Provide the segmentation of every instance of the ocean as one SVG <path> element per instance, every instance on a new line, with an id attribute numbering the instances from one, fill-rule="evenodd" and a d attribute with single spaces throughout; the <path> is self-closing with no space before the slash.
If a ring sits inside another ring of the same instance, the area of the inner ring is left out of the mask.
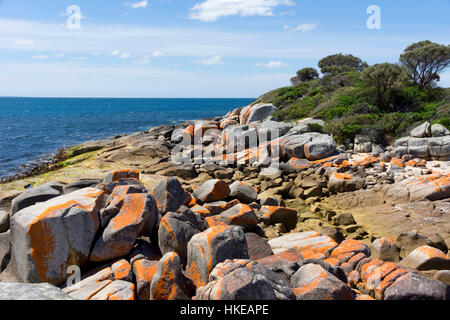
<path id="1" fill-rule="evenodd" d="M 159 125 L 174 124 L 185 121 L 225 115 L 230 110 L 247 105 L 255 99 L 250 98 L 246 99 L 119 99 L 107 98 L 10 98 L 0 98 L 0 178 L 10 176 L 21 170 L 25 166 L 42 159 L 47 159 L 61 147 L 71 146 L 87 141 L 104 139 L 122 134 L 128 134 L 148 130 L 152 127 Z"/>

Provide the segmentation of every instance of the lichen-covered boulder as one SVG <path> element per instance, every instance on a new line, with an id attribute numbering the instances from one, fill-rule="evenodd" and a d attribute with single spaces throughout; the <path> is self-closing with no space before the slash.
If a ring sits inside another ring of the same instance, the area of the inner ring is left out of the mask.
<path id="1" fill-rule="evenodd" d="M 190 280 L 184 276 L 181 269 L 181 265 L 179 257 L 175 252 L 165 254 L 162 259 L 159 261 L 157 271 L 153 277 L 150 289 L 150 300 L 190 300 L 195 294 L 195 288 Z"/>
<path id="2" fill-rule="evenodd" d="M 64 288 L 63 292 L 67 294 L 73 298 L 79 300 L 88 300 L 100 291 L 114 280 L 114 274 L 111 267 L 106 267 L 99 270 L 94 270 L 83 276 L 83 278 L 80 282 L 76 282 Z"/>
<path id="3" fill-rule="evenodd" d="M 122 207 L 120 211 L 115 217 L 111 219 L 101 236 L 96 242 L 90 254 L 90 261 L 97 262 L 105 261 L 124 256 L 130 252 L 138 236 L 142 234 L 146 236 L 149 236 L 156 222 L 158 213 L 154 199 L 148 194 L 129 194 L 124 198 Z"/>
<path id="4" fill-rule="evenodd" d="M 159 247 L 163 255 L 169 252 L 175 252 L 178 254 L 183 265 L 186 264 L 187 256 L 187 249 L 188 243 L 194 235 L 204 231 L 208 228 L 208 223 L 199 216 L 189 210 L 185 212 L 169 212 L 161 219 L 158 234 L 158 239 Z"/>
<path id="5" fill-rule="evenodd" d="M 426 245 L 418 247 L 414 250 L 400 262 L 401 265 L 407 267 L 421 271 L 428 270 L 450 270 L 450 259 L 440 250 Z"/>
<path id="6" fill-rule="evenodd" d="M 129 282 L 133 282 L 133 275 L 132 268 L 130 264 L 127 260 L 123 259 L 122 259 L 110 265 L 113 272 L 115 281 L 116 280 L 121 280 Z"/>
<path id="7" fill-rule="evenodd" d="M 350 287 L 320 266 L 316 264 L 311 263 L 303 266 L 291 277 L 291 286 L 295 295 L 297 300 L 354 300 L 354 294 Z"/>
<path id="8" fill-rule="evenodd" d="M 217 264 L 228 259 L 248 259 L 248 251 L 244 233 L 241 228 L 233 226 L 225 226 L 221 225 L 207 229 L 207 230 L 192 237 L 188 244 L 187 276 L 195 283 L 197 288 L 203 286 L 208 283 L 209 275 Z"/>
<path id="9" fill-rule="evenodd" d="M 294 296 L 288 282 L 282 277 L 260 264 L 247 260 L 236 260 L 227 260 L 217 265 L 212 272 L 210 276 L 210 282 L 205 286 L 198 289 L 195 299 L 200 300 L 247 300 L 251 299 L 264 300 L 284 300 L 293 299 Z"/>
<path id="10" fill-rule="evenodd" d="M 377 259 L 394 262 L 398 262 L 400 258 L 400 247 L 398 243 L 394 239 L 384 237 L 386 238 L 380 238 L 373 241 L 372 246 L 372 256 Z"/>
<path id="11" fill-rule="evenodd" d="M 328 183 L 328 188 L 330 192 L 335 193 L 355 191 L 360 189 L 364 187 L 365 182 L 362 178 L 351 175 L 352 174 L 333 172 L 335 173 L 331 174 Z"/>
<path id="12" fill-rule="evenodd" d="M 384 299 L 387 300 L 450 300 L 450 291 L 449 286 L 441 282 L 419 274 L 412 273 L 408 273 L 396 279 L 395 282 L 384 291 Z"/>
<path id="13" fill-rule="evenodd" d="M 204 203 L 219 201 L 226 200 L 230 193 L 230 189 L 228 185 L 224 181 L 217 179 L 207 181 L 201 185 L 198 189 L 194 191 L 193 195 L 199 202 Z"/>
<path id="14" fill-rule="evenodd" d="M 183 205 L 189 196 L 182 186 L 178 179 L 174 177 L 166 177 L 150 192 L 155 198 L 158 208 L 163 216 L 168 212 L 172 211 L 173 212 L 179 209 L 181 205 Z"/>
<path id="15" fill-rule="evenodd" d="M 143 193 L 143 189 L 139 188 L 141 187 L 136 185 L 135 186 L 131 185 L 119 185 L 114 188 L 112 193 L 110 194 L 105 203 L 105 207 L 112 205 L 118 208 L 122 207 L 124 197 L 129 194 L 138 193 Z"/>
<path id="16" fill-rule="evenodd" d="M 367 245 L 360 241 L 351 239 L 347 239 L 337 246 L 331 253 L 330 257 L 337 257 L 344 254 L 353 253 L 351 254 L 363 253 L 367 256 L 370 256 L 371 254 L 370 248 Z"/>
<path id="17" fill-rule="evenodd" d="M 150 300 L 150 288 L 153 278 L 156 273 L 158 266 L 158 261 L 153 261 L 145 259 L 140 259 L 133 262 L 133 273 L 135 277 L 136 281 L 136 285 L 137 299 L 140 300 Z"/>
<path id="18" fill-rule="evenodd" d="M 14 270 L 19 280 L 25 282 L 46 282 L 58 285 L 64 282 L 67 277 L 67 268 L 72 265 L 77 265 L 81 267 L 87 263 L 90 250 L 99 226 L 99 211 L 103 198 L 103 191 L 91 188 L 87 188 L 28 207 L 16 213 L 13 217 L 11 223 L 11 259 L 14 266 Z"/>
<path id="19" fill-rule="evenodd" d="M 258 220 L 254 210 L 249 206 L 245 204 L 237 204 L 231 208 L 212 218 L 217 221 L 228 225 L 232 225 L 244 227 L 246 229 L 254 229 L 258 222 Z"/>
<path id="20" fill-rule="evenodd" d="M 278 110 L 274 105 L 270 104 L 254 104 L 256 105 L 251 105 L 243 108 L 240 115 L 240 124 L 242 125 L 246 125 L 253 122 L 257 122 L 265 119 L 270 116 Z"/>

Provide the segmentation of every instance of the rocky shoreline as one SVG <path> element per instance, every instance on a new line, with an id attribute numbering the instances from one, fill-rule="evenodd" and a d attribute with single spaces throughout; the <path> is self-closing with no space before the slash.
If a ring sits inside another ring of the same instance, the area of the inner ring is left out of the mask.
<path id="1" fill-rule="evenodd" d="M 377 145 L 368 137 L 361 136 L 345 145 L 338 146 L 332 137 L 322 133 L 323 120 L 305 119 L 295 123 L 285 123 L 271 116 L 278 109 L 270 104 L 255 104 L 229 112 L 227 116 L 188 122 L 174 126 L 158 126 L 148 131 L 101 141 L 90 142 L 74 147 L 56 170 L 41 175 L 0 184 L 0 260 L 0 298 L 111 300 L 239 300 L 243 299 L 284 300 L 367 300 L 450 299 L 450 263 L 448 252 L 450 240 L 450 132 L 443 126 L 425 123 L 388 148 Z M 81 276 L 81 282 L 74 281 L 74 274 Z M 31 183 L 33 188 L 22 190 Z"/>

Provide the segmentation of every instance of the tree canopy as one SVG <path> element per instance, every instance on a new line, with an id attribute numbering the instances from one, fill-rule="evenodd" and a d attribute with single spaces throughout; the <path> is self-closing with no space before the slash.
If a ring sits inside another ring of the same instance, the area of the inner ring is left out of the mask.
<path id="1" fill-rule="evenodd" d="M 300 83 L 313 80 L 318 78 L 320 76 L 319 75 L 316 69 L 312 68 L 305 68 L 298 70 L 295 77 L 291 78 L 292 85 L 296 85 Z"/>
<path id="2" fill-rule="evenodd" d="M 387 91 L 401 80 L 402 76 L 404 73 L 401 67 L 396 64 L 386 63 L 381 63 L 369 67 L 364 70 L 361 75 L 363 81 L 367 83 L 368 85 L 373 86 L 377 89 L 377 102 L 380 107 L 384 102 L 384 97 Z"/>
<path id="3" fill-rule="evenodd" d="M 421 41 L 408 46 L 400 57 L 400 64 L 407 70 L 412 81 L 421 89 L 431 86 L 436 81 L 440 81 L 439 73 L 449 66 L 450 62 L 450 46 L 441 45 L 427 40 L 428 41 Z"/>
<path id="4" fill-rule="evenodd" d="M 366 62 L 362 61 L 361 59 L 350 54 L 344 55 L 340 53 L 340 54 L 331 55 L 324 58 L 319 61 L 318 65 L 321 70 L 322 74 L 336 74 L 346 72 L 350 72 L 355 71 L 360 72 L 364 70 L 368 66 Z"/>

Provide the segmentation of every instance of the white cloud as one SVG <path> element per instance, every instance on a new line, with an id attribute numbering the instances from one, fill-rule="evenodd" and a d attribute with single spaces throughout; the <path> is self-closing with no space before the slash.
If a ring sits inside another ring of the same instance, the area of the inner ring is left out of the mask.
<path id="1" fill-rule="evenodd" d="M 280 61 L 270 61 L 272 62 L 264 63 L 257 63 L 256 66 L 258 67 L 262 67 L 270 69 L 279 68 L 286 66 Z"/>
<path id="2" fill-rule="evenodd" d="M 113 56 L 115 56 L 121 59 L 129 59 L 131 56 L 132 55 L 128 52 L 122 52 L 116 49 L 117 50 L 115 50 L 110 54 Z"/>
<path id="3" fill-rule="evenodd" d="M 124 52 L 118 56 L 120 57 L 118 58 L 123 59 L 129 59 L 131 56 L 132 55 L 128 52 Z"/>
<path id="4" fill-rule="evenodd" d="M 216 56 L 209 59 L 196 61 L 198 62 L 196 63 L 202 64 L 207 66 L 218 65 L 223 65 L 224 63 L 221 56 Z"/>
<path id="5" fill-rule="evenodd" d="M 146 64 L 149 64 L 151 59 L 149 56 L 145 56 L 140 59 L 134 60 L 133 63 L 142 65 Z"/>
<path id="6" fill-rule="evenodd" d="M 196 3 L 190 10 L 189 18 L 207 22 L 211 22 L 215 21 L 221 17 L 233 16 L 238 15 L 242 17 L 253 16 L 273 16 L 275 8 L 282 5 L 289 5 L 287 6 L 296 5 L 290 0 L 207 0 L 200 3 Z"/>
<path id="7" fill-rule="evenodd" d="M 36 55 L 32 56 L 32 59 L 35 60 L 45 60 L 49 58 L 49 56 L 47 55 Z"/>
<path id="8" fill-rule="evenodd" d="M 313 30 L 317 28 L 319 24 L 319 22 L 314 22 L 316 23 L 307 23 L 298 25 L 295 29 L 295 30 L 305 32 Z"/>
<path id="9" fill-rule="evenodd" d="M 158 51 L 153 52 L 152 56 L 155 57 L 161 57 L 165 54 L 161 51 L 157 50 Z"/>
<path id="10" fill-rule="evenodd" d="M 125 6 L 130 7 L 133 9 L 144 8 L 146 8 L 148 4 L 148 1 L 146 0 L 143 1 L 130 3 L 131 2 L 127 2 L 126 1 Z"/>

